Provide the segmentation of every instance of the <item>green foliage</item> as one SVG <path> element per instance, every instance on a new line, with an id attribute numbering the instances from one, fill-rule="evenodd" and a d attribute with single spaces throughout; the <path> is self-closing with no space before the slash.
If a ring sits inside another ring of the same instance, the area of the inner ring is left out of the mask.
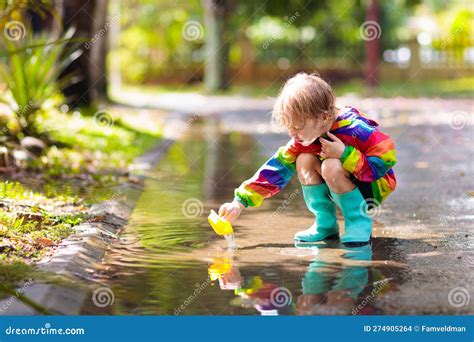
<path id="1" fill-rule="evenodd" d="M 62 240 L 72 232 L 72 227 L 79 224 L 85 220 L 85 215 L 80 211 L 84 208 L 77 204 L 77 199 L 58 196 L 53 199 L 47 198 L 40 194 L 27 189 L 21 184 L 17 182 L 2 182 L 0 186 L 0 198 L 4 199 L 3 209 L 0 213 L 0 259 L 16 260 L 14 258 L 22 258 L 35 259 L 41 256 L 45 248 Z M 71 212 L 71 208 L 79 209 Z"/>
<path id="2" fill-rule="evenodd" d="M 441 50 L 450 49 L 456 49 L 462 53 L 463 49 L 474 46 L 474 30 L 472 24 L 474 20 L 474 10 L 460 7 L 446 14 L 441 16 L 440 20 L 442 24 L 444 34 L 433 42 L 433 46 Z"/>
<path id="3" fill-rule="evenodd" d="M 36 121 L 36 113 L 56 92 L 59 86 L 66 86 L 75 80 L 72 75 L 65 77 L 58 81 L 61 74 L 69 64 L 79 56 L 80 52 L 74 50 L 78 47 L 74 44 L 68 46 L 74 31 L 69 29 L 61 38 L 56 39 L 44 34 L 34 36 L 27 31 L 24 38 L 16 40 L 10 40 L 4 35 L 3 41 L 5 49 L 2 53 L 2 57 L 0 61 L 0 79 L 7 84 L 8 92 L 2 100 L 10 105 L 24 131 L 33 136 L 38 135 Z"/>
<path id="4" fill-rule="evenodd" d="M 242 61 L 242 56 L 246 54 L 255 56 L 259 63 L 274 63 L 281 58 L 287 58 L 290 63 L 300 65 L 314 65 L 315 61 L 321 62 L 321 59 L 332 61 L 345 57 L 347 61 L 352 63 L 364 57 L 365 42 L 360 35 L 360 26 L 366 19 L 367 2 L 362 0 L 318 1 L 269 1 L 263 2 L 246 0 L 230 2 L 231 14 L 225 39 L 229 46 L 231 64 L 239 66 Z M 194 78 L 199 77 L 205 56 L 203 44 L 207 34 L 203 16 L 203 7 L 201 1 L 177 2 L 164 1 L 138 0 L 131 2 L 122 2 L 122 28 L 119 49 L 111 52 L 110 60 L 119 59 L 124 80 L 130 84 L 154 82 L 157 78 L 175 80 L 181 80 L 192 74 Z M 382 49 L 398 47 L 403 38 L 398 29 L 404 25 L 406 20 L 420 0 L 398 0 L 394 1 L 379 1 L 381 25 L 383 33 L 380 37 Z M 189 21 L 197 21 L 202 24 L 202 33 L 200 38 L 191 41 L 183 38 L 183 30 Z M 251 44 L 241 44 L 245 41 Z"/>
<path id="5" fill-rule="evenodd" d="M 50 196 L 46 196 L 27 188 L 19 182 L 14 182 L 6 181 L 0 183 L 0 199 L 7 198 L 13 200 L 24 200 L 43 201 L 50 197 L 54 197 L 59 202 L 68 202 L 73 203 L 77 202 L 78 198 L 74 196 L 70 196 L 58 193 L 51 193 Z"/>
<path id="6" fill-rule="evenodd" d="M 385 81 L 375 89 L 372 89 L 370 94 L 367 94 L 364 80 L 360 79 L 353 79 L 338 83 L 332 85 L 338 97 L 348 93 L 355 94 L 359 96 L 374 96 L 389 97 L 398 96 L 409 97 L 463 97 L 470 98 L 474 97 L 474 77 L 464 77 L 455 79 L 439 79 L 420 81 L 415 79 L 410 82 L 402 81 Z M 259 98 L 266 97 L 276 97 L 281 89 L 281 82 L 276 82 L 267 81 L 265 82 L 249 84 L 237 84 L 219 94 L 224 95 L 235 95 Z M 161 85 L 159 86 L 127 86 L 123 91 L 132 92 L 144 92 L 154 94 L 158 94 L 170 92 L 189 92 L 204 93 L 205 89 L 201 85 L 179 86 L 168 85 L 168 86 Z"/>
<path id="7" fill-rule="evenodd" d="M 134 83 L 141 82 L 147 77 L 159 74 L 173 75 L 174 67 L 193 64 L 193 53 L 203 45 L 203 36 L 200 40 L 190 41 L 183 39 L 182 32 L 183 27 L 187 21 L 192 20 L 202 21 L 201 0 L 185 1 L 169 1 L 137 0 L 132 2 L 121 2 L 121 20 L 122 30 L 118 49 L 110 52 L 109 61 L 119 59 L 122 73 L 126 81 Z"/>
<path id="8" fill-rule="evenodd" d="M 134 158 L 156 145 L 160 135 L 157 131 L 151 132 L 141 128 L 135 128 L 123 120 L 113 117 L 111 113 L 105 114 L 110 120 L 109 124 L 102 125 L 97 118 L 76 113 L 72 115 L 60 112 L 54 109 L 42 113 L 39 131 L 48 133 L 51 138 L 62 147 L 51 146 L 42 157 L 33 161 L 30 166 L 34 169 L 41 170 L 46 176 L 57 177 L 64 177 L 85 174 L 90 174 L 95 180 L 107 182 L 114 173 L 123 174 Z M 82 110 L 86 113 L 87 109 Z"/>
<path id="9" fill-rule="evenodd" d="M 464 78 L 451 79 L 425 80 L 427 81 L 414 80 L 410 82 L 402 81 L 387 81 L 380 85 L 374 89 L 368 90 L 364 86 L 364 80 L 356 79 L 339 84 L 334 87 L 337 97 L 349 93 L 361 96 L 377 96 L 391 98 L 397 96 L 401 96 L 409 98 L 418 97 L 427 97 L 472 98 L 474 95 L 474 77 L 462 77 Z"/>

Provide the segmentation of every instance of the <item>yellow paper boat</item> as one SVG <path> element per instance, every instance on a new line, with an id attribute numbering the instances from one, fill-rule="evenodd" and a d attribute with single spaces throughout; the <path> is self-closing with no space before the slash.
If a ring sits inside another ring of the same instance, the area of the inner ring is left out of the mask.
<path id="1" fill-rule="evenodd" d="M 211 210 L 211 212 L 208 217 L 208 219 L 209 223 L 214 230 L 218 235 L 228 235 L 233 233 L 233 229 L 231 224 L 226 220 L 218 215 L 214 210 Z"/>
<path id="2" fill-rule="evenodd" d="M 232 262 L 230 258 L 214 258 L 213 262 L 214 263 L 209 266 L 208 271 L 211 281 L 217 280 L 218 279 L 222 276 L 230 272 L 230 271 L 232 267 Z"/>

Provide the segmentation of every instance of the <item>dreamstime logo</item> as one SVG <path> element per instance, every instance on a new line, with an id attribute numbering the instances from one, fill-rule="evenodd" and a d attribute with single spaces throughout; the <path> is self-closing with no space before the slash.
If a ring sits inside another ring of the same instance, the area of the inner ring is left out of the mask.
<path id="1" fill-rule="evenodd" d="M 32 108 L 34 104 L 33 100 L 30 100 L 25 106 L 21 107 L 17 110 L 17 115 L 19 116 L 23 116 L 27 114 Z"/>
<path id="2" fill-rule="evenodd" d="M 289 194 L 284 194 L 285 200 L 282 204 L 277 207 L 272 213 L 272 215 L 265 220 L 264 225 L 271 225 L 272 221 L 284 210 L 286 209 L 288 205 L 293 202 L 296 198 L 298 198 L 301 193 L 300 189 L 296 189 L 295 191 L 288 195 Z"/>
<path id="3" fill-rule="evenodd" d="M 192 126 L 199 118 L 199 115 L 195 114 L 188 118 L 188 120 L 186 122 L 186 128 L 188 128 Z"/>
<path id="4" fill-rule="evenodd" d="M 469 304 L 470 300 L 470 295 L 467 289 L 462 287 L 456 287 L 452 289 L 451 289 L 448 295 L 448 301 L 450 305 L 457 308 L 465 306 Z"/>
<path id="5" fill-rule="evenodd" d="M 276 33 L 270 38 L 263 43 L 262 46 L 263 49 L 267 49 L 278 37 L 279 35 L 291 25 L 293 24 L 300 15 L 298 11 L 297 11 L 290 17 L 285 17 L 284 23 L 283 25 L 283 29 L 280 29 L 278 33 Z"/>
<path id="6" fill-rule="evenodd" d="M 463 264 L 470 267 L 474 267 L 474 256 L 469 254 L 467 254 L 462 257 L 463 261 Z"/>
<path id="7" fill-rule="evenodd" d="M 114 122 L 114 118 L 111 113 L 105 110 L 100 110 L 94 114 L 93 119 L 95 124 L 101 127 L 109 127 L 113 126 Z"/>
<path id="8" fill-rule="evenodd" d="M 468 113 L 463 111 L 455 111 L 451 113 L 450 120 L 450 126 L 451 128 L 456 130 L 460 130 L 470 125 L 470 117 Z"/>
<path id="9" fill-rule="evenodd" d="M 94 291 L 92 295 L 92 300 L 95 306 L 102 308 L 109 306 L 113 304 L 115 299 L 113 291 L 108 287 L 100 287 L 95 290 Z"/>
<path id="10" fill-rule="evenodd" d="M 270 295 L 270 301 L 272 305 L 278 308 L 281 308 L 289 305 L 292 301 L 292 295 L 289 289 L 288 289 L 284 287 L 278 287 L 273 290 L 272 291 Z"/>
<path id="11" fill-rule="evenodd" d="M 11 41 L 17 41 L 23 38 L 25 38 L 24 37 L 26 33 L 26 29 L 23 23 L 19 21 L 10 21 L 5 25 L 4 30 L 4 34 L 7 39 Z"/>
<path id="12" fill-rule="evenodd" d="M 352 311 L 352 315 L 357 315 L 363 308 L 367 306 L 367 304 L 371 302 L 375 297 L 377 295 L 387 286 L 388 286 L 389 282 L 392 278 L 387 278 L 389 279 L 384 279 L 378 282 L 374 283 L 374 285 L 377 284 L 373 289 L 370 294 L 367 295 L 357 306 L 358 307 L 353 307 Z"/>
<path id="13" fill-rule="evenodd" d="M 456 201 L 449 213 L 449 214 L 440 219 L 440 223 L 443 225 L 449 225 L 450 221 L 450 220 L 454 220 L 466 210 L 465 205 L 466 202 L 467 204 L 467 200 L 466 196 L 459 197 L 459 201 Z"/>
<path id="14" fill-rule="evenodd" d="M 118 17 L 120 16 L 115 16 L 106 22 L 102 29 L 99 30 L 90 40 L 85 43 L 84 48 L 87 50 L 91 48 L 94 44 L 104 36 L 109 29 L 112 24 L 113 23 L 120 18 Z"/>
<path id="15" fill-rule="evenodd" d="M 204 282 L 200 283 L 195 283 L 195 288 L 192 294 L 187 297 L 181 305 L 174 310 L 174 315 L 178 315 L 184 310 L 209 286 L 211 282 L 209 278 Z"/>
<path id="16" fill-rule="evenodd" d="M 362 216 L 369 218 L 373 218 L 381 214 L 382 209 L 379 201 L 373 198 L 368 198 L 364 201 L 362 201 L 359 207 L 359 211 Z"/>
<path id="17" fill-rule="evenodd" d="M 443 50 L 447 48 L 448 46 L 450 41 L 455 41 L 455 39 L 459 34 L 463 32 L 462 26 L 459 26 L 445 39 L 441 42 L 440 47 Z"/>
<path id="18" fill-rule="evenodd" d="M 15 291 L 15 294 L 8 299 L 2 306 L 1 311 L 6 311 L 10 305 L 11 306 L 20 296 L 22 296 L 28 287 L 33 284 L 33 281 L 31 279 L 24 284 L 19 289 Z"/>
<path id="19" fill-rule="evenodd" d="M 381 28 L 379 24 L 375 21 L 365 21 L 359 28 L 359 34 L 363 40 L 368 41 L 369 41 L 380 38 L 381 34 Z"/>
<path id="20" fill-rule="evenodd" d="M 183 202 L 181 210 L 182 210 L 183 215 L 187 218 L 195 218 L 202 215 L 203 211 L 203 205 L 201 201 L 199 199 L 195 198 L 189 198 Z"/>
<path id="21" fill-rule="evenodd" d="M 185 40 L 192 41 L 198 40 L 202 38 L 203 37 L 204 29 L 202 25 L 202 24 L 197 21 L 191 20 L 192 21 L 188 21 L 183 25 L 182 32 L 182 36 Z"/>

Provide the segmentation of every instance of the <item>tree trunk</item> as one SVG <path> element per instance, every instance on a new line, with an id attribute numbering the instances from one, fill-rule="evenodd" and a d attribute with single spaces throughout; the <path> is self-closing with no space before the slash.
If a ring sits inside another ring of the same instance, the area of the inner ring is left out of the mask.
<path id="1" fill-rule="evenodd" d="M 108 44 L 109 49 L 114 50 L 118 50 L 120 47 L 120 40 L 119 42 L 121 31 L 120 19 L 121 15 L 121 3 L 117 1 L 112 1 L 110 4 L 110 26 Z M 120 55 L 116 54 L 109 64 L 108 77 L 109 90 L 119 89 L 122 85 L 122 80 L 120 62 Z"/>
<path id="2" fill-rule="evenodd" d="M 379 39 L 378 34 L 379 28 L 377 28 L 373 39 L 368 39 L 366 43 L 366 67 L 367 73 L 366 78 L 368 86 L 372 88 L 378 85 L 377 75 L 379 48 Z M 369 6 L 367 10 L 367 22 L 372 22 L 379 23 L 378 8 L 378 0 L 371 0 Z"/>
<path id="3" fill-rule="evenodd" d="M 111 23 L 116 18 L 107 18 L 107 10 L 108 0 L 96 0 L 96 4 L 93 15 L 93 31 L 92 35 L 94 42 L 90 47 L 89 74 L 92 89 L 91 90 L 93 99 L 97 98 L 106 99 L 107 97 L 107 81 L 106 58 L 108 47 L 108 34 Z"/>
<path id="4" fill-rule="evenodd" d="M 207 30 L 207 36 L 205 50 L 205 62 L 204 83 L 209 93 L 214 93 L 219 90 L 224 89 L 228 86 L 227 79 L 229 59 L 229 48 L 227 24 L 230 16 L 230 0 L 203 0 L 205 11 L 205 22 Z"/>
<path id="5" fill-rule="evenodd" d="M 72 85 L 65 87 L 62 91 L 66 98 L 66 103 L 71 107 L 91 106 L 93 99 L 93 94 L 91 91 L 90 65 L 89 61 L 90 55 L 90 50 L 88 46 L 93 35 L 93 22 L 88 13 L 93 13 L 96 4 L 96 0 L 68 0 L 63 2 L 63 13 L 62 20 L 64 32 L 71 27 L 75 27 L 76 31 L 73 38 L 78 39 L 82 39 L 87 41 L 81 45 L 83 53 L 80 57 L 73 61 L 65 70 L 61 76 L 73 74 L 81 79 Z"/>

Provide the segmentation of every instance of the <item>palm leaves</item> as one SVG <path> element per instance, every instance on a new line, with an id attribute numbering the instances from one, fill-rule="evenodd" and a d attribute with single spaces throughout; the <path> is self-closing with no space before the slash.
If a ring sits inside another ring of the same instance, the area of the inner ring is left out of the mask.
<path id="1" fill-rule="evenodd" d="M 35 113 L 43 106 L 45 102 L 53 96 L 59 87 L 65 87 L 75 81 L 74 74 L 59 78 L 69 64 L 80 56 L 81 52 L 78 48 L 78 43 L 74 43 L 72 39 L 75 30 L 70 29 L 60 38 L 52 38 L 50 33 L 34 35 L 28 30 L 24 38 L 14 41 L 3 38 L 5 50 L 0 52 L 0 80 L 6 84 L 9 92 L 2 100 L 10 105 L 15 113 L 24 131 L 31 135 L 38 135 L 35 123 Z"/>

